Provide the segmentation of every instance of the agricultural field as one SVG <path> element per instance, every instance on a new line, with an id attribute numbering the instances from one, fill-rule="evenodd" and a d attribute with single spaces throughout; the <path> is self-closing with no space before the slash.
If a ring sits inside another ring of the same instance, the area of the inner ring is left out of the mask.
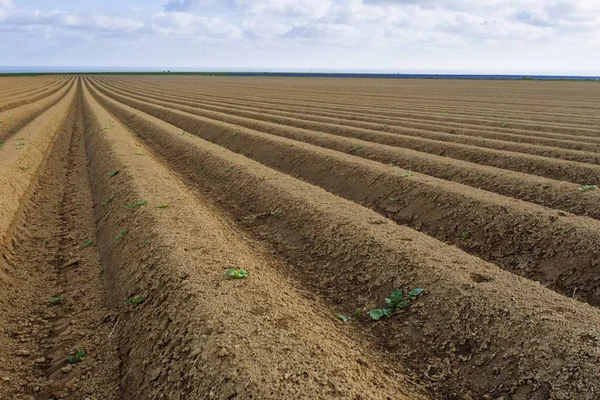
<path id="1" fill-rule="evenodd" d="M 600 84 L 584 82 L 409 80 L 194 76 L 58 76 L 0 77 L 0 399 L 524 399 L 600 399 L 600 152 Z"/>

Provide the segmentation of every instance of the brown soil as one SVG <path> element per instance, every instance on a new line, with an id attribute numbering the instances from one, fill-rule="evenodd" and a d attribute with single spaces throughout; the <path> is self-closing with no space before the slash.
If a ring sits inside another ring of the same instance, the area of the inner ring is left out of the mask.
<path id="1" fill-rule="evenodd" d="M 600 394 L 600 312 L 600 285 L 597 277 L 600 228 L 599 191 L 581 192 L 578 187 L 600 180 L 598 124 L 600 89 L 587 83 L 410 81 L 194 77 L 0 78 L 0 199 L 0 399 L 186 399 L 191 398 L 506 399 L 596 399 Z M 426 288 L 409 307 L 375 323 L 366 315 L 396 288 Z M 231 267 L 248 269 L 250 276 L 241 280 L 228 279 L 224 273 Z M 344 324 L 335 314 L 352 315 L 357 309 L 361 315 Z M 72 365 L 66 360 L 84 349 L 86 355 Z M 53 306 L 50 297 L 65 296 Z"/>

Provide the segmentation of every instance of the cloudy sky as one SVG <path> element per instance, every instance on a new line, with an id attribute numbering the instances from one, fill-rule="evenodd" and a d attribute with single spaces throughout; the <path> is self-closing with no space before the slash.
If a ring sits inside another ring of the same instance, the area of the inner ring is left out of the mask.
<path id="1" fill-rule="evenodd" d="M 85 66 L 160 67 L 176 69 L 329 70 L 381 70 L 397 72 L 422 72 L 543 73 L 600 74 L 600 0 L 127 0 L 0 0 L 0 66 Z"/>

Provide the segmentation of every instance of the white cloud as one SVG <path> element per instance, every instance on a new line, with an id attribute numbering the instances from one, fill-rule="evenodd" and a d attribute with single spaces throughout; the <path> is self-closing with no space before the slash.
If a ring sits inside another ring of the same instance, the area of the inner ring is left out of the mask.
<path id="1" fill-rule="evenodd" d="M 152 27 L 155 32 L 165 35 L 171 36 L 197 38 L 202 38 L 239 39 L 242 35 L 242 30 L 235 26 L 228 23 L 223 18 L 198 16 L 184 12 L 162 12 L 155 15 L 152 22 Z"/>
<path id="2" fill-rule="evenodd" d="M 490 65 L 499 64 L 489 54 L 496 55 L 502 63 L 523 60 L 523 65 L 568 65 L 577 56 L 580 64 L 591 68 L 600 63 L 593 46 L 600 45 L 600 0 L 277 0 L 162 0 L 162 13 L 148 9 L 133 13 L 130 6 L 124 2 L 121 13 L 77 12 L 71 9 L 44 11 L 20 7 L 10 0 L 0 0 L 0 27 L 5 49 L 10 50 L 13 37 L 28 38 L 34 44 L 42 38 L 54 38 L 57 49 L 79 42 L 96 40 L 95 44 L 105 46 L 130 45 L 132 54 L 150 51 L 143 57 L 159 64 L 163 61 L 157 54 L 181 49 L 185 62 L 191 62 L 187 50 L 218 43 L 213 53 L 236 55 L 245 60 L 256 58 L 256 62 L 265 64 L 303 60 L 306 64 L 321 63 L 358 65 L 396 65 L 399 61 L 412 66 L 412 61 L 421 57 L 422 62 L 435 66 L 446 64 L 438 60 L 450 60 L 454 63 Z M 536 61 L 537 50 L 544 53 L 544 61 Z M 141 50 L 139 43 L 148 42 L 149 50 Z M 163 46 L 159 52 L 154 50 L 160 42 Z M 481 56 L 482 51 L 489 52 L 487 59 Z M 370 54 L 381 54 L 381 58 L 373 58 Z"/>

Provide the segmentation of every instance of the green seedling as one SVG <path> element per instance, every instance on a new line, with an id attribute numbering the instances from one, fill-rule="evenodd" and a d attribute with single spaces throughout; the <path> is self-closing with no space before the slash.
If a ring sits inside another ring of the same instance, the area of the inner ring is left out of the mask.
<path id="1" fill-rule="evenodd" d="M 128 209 L 140 207 L 148 204 L 148 201 L 144 201 L 146 200 L 142 201 L 139 201 L 131 204 L 125 205 L 125 208 L 129 208 Z"/>
<path id="2" fill-rule="evenodd" d="M 27 171 L 28 169 L 28 167 L 22 166 L 18 167 L 23 171 Z"/>
<path id="3" fill-rule="evenodd" d="M 51 242 L 47 239 L 45 239 L 43 243 L 46 245 L 50 243 Z"/>
<path id="4" fill-rule="evenodd" d="M 407 173 L 405 174 L 400 174 L 399 177 L 403 178 L 407 178 L 415 176 L 411 173 Z"/>
<path id="5" fill-rule="evenodd" d="M 361 312 L 360 310 L 356 310 L 353 314 L 354 319 L 355 318 L 359 318 L 361 316 Z"/>
<path id="6" fill-rule="evenodd" d="M 400 198 L 389 197 L 389 201 L 390 200 L 394 202 L 397 202 L 399 199 Z"/>
<path id="7" fill-rule="evenodd" d="M 68 363 L 73 365 L 78 363 L 82 361 L 86 354 L 85 350 L 79 350 L 73 355 L 71 355 L 67 356 L 67 361 Z"/>
<path id="8" fill-rule="evenodd" d="M 226 170 L 225 171 L 225 172 L 229 172 L 233 170 L 234 168 L 235 170 L 235 166 L 236 165 L 232 166 Z"/>
<path id="9" fill-rule="evenodd" d="M 242 279 L 247 277 L 248 276 L 248 272 L 244 269 L 239 269 L 229 268 L 225 273 L 225 275 L 234 279 Z"/>
<path id="10" fill-rule="evenodd" d="M 113 200 L 116 196 L 116 195 L 112 194 L 114 195 L 112 195 L 103 202 L 102 201 L 102 206 L 104 206 L 112 202 Z"/>
<path id="11" fill-rule="evenodd" d="M 592 191 L 598 189 L 598 186 L 596 185 L 586 185 L 579 188 L 580 191 L 585 192 Z"/>
<path id="12" fill-rule="evenodd" d="M 419 289 L 414 289 L 405 294 L 402 290 L 396 290 L 392 293 L 390 297 L 385 299 L 387 307 L 379 309 L 373 309 L 369 311 L 369 315 L 372 319 L 376 321 L 389 316 L 399 309 L 408 307 L 408 306 L 413 299 L 423 293 L 424 289 L 418 288 Z"/>
<path id="13" fill-rule="evenodd" d="M 139 156 L 145 156 L 145 154 L 143 153 L 136 153 L 138 152 L 134 153 L 134 155 Z"/>
<path id="14" fill-rule="evenodd" d="M 470 239 L 471 235 L 471 233 L 467 231 L 465 231 L 460 234 L 461 239 L 465 240 Z"/>
<path id="15" fill-rule="evenodd" d="M 49 298 L 49 303 L 52 305 L 57 305 L 61 303 L 64 298 L 64 296 L 62 295 L 56 295 Z"/>
<path id="16" fill-rule="evenodd" d="M 336 314 L 336 317 L 344 322 L 348 322 L 352 320 L 352 318 L 350 317 L 345 316 L 341 314 Z"/>
<path id="17" fill-rule="evenodd" d="M 357 145 L 352 147 L 352 151 L 356 151 L 364 149 L 364 146 Z"/>
<path id="18" fill-rule="evenodd" d="M 164 204 L 160 204 L 158 207 L 158 208 L 165 209 L 170 207 L 170 205 L 166 203 L 162 203 Z"/>
<path id="19" fill-rule="evenodd" d="M 391 162 L 386 165 L 393 167 L 395 167 L 397 166 L 393 163 Z"/>
<path id="20" fill-rule="evenodd" d="M 130 298 L 124 303 L 127 305 L 135 305 L 135 306 L 139 305 L 143 303 L 144 299 L 142 295 L 138 295 Z"/>
<path id="21" fill-rule="evenodd" d="M 270 212 L 270 214 L 271 216 L 278 217 L 284 214 L 284 211 L 280 209 L 277 209 Z"/>
<path id="22" fill-rule="evenodd" d="M 184 131 L 183 131 L 178 134 L 182 136 L 185 135 L 186 132 Z"/>
<path id="23" fill-rule="evenodd" d="M 508 127 L 508 124 L 506 123 L 502 123 L 501 126 L 504 127 Z"/>
<path id="24" fill-rule="evenodd" d="M 127 234 L 128 230 L 126 229 L 122 230 L 121 230 L 119 235 L 116 236 L 115 235 L 114 240 L 119 240 L 123 238 Z"/>
<path id="25" fill-rule="evenodd" d="M 388 130 L 388 128 L 389 128 L 387 124 L 386 123 L 383 127 L 384 130 Z"/>
<path id="26" fill-rule="evenodd" d="M 109 177 L 113 177 L 117 175 L 117 173 L 118 175 L 120 171 L 119 170 L 115 170 L 115 171 L 110 172 L 107 174 Z"/>
<path id="27" fill-rule="evenodd" d="M 84 248 L 86 248 L 92 245 L 95 242 L 88 240 L 86 240 L 83 245 Z"/>
<path id="28" fill-rule="evenodd" d="M 239 129 L 236 129 L 233 134 L 235 135 L 233 136 L 238 136 L 240 132 Z"/>

